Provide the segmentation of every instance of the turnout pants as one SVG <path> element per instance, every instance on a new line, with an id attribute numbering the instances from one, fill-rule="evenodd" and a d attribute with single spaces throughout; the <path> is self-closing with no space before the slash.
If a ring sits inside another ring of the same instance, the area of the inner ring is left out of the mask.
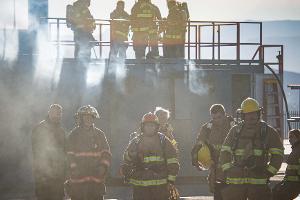
<path id="1" fill-rule="evenodd" d="M 62 200 L 64 197 L 64 188 L 63 181 L 61 180 L 56 180 L 50 179 L 42 182 L 38 181 L 36 181 L 35 186 L 35 193 L 37 200 Z"/>
<path id="2" fill-rule="evenodd" d="M 240 184 L 229 184 L 225 186 L 225 188 L 221 191 L 223 200 L 270 200 L 271 198 L 271 193 L 270 189 L 267 184 L 260 185 Z"/>
<path id="3" fill-rule="evenodd" d="M 168 200 L 169 193 L 168 192 L 167 185 L 160 185 L 158 186 L 137 187 L 134 187 L 133 190 L 133 200 Z"/>
<path id="4" fill-rule="evenodd" d="M 300 182 L 296 182 L 282 181 L 282 182 L 277 184 L 272 190 L 272 199 L 275 200 L 291 200 L 296 198 L 300 193 Z"/>

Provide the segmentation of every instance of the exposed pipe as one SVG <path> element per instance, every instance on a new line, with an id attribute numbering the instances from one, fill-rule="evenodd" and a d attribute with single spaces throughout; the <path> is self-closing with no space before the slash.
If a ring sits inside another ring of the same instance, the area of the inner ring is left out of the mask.
<path id="1" fill-rule="evenodd" d="M 287 119 L 289 119 L 290 118 L 290 114 L 289 111 L 286 97 L 285 92 L 283 86 L 283 84 L 278 76 L 275 72 L 268 64 L 264 64 L 264 66 L 268 68 L 275 77 L 280 87 L 282 95 L 283 95 L 284 103 L 285 103 L 285 107 L 287 115 Z M 291 126 L 289 121 L 287 120 L 287 122 L 289 130 L 291 130 Z"/>

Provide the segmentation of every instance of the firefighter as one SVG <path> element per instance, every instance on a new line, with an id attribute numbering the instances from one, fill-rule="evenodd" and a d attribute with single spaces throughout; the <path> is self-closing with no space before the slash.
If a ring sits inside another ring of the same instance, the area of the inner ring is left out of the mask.
<path id="1" fill-rule="evenodd" d="M 38 200 L 62 200 L 64 197 L 64 189 L 63 185 L 65 178 L 65 173 L 64 169 L 65 157 L 64 147 L 65 141 L 65 132 L 61 126 L 62 111 L 62 107 L 57 104 L 52 104 L 49 109 L 47 118 L 39 123 L 32 131 L 32 141 L 33 163 L 33 170 L 35 181 L 35 194 Z"/>
<path id="2" fill-rule="evenodd" d="M 164 56 L 167 58 L 182 58 L 181 51 L 181 47 L 185 40 L 183 33 L 183 31 L 185 35 L 187 17 L 185 13 L 181 10 L 178 7 L 175 0 L 170 0 L 172 1 L 168 1 L 168 5 L 169 13 L 166 20 L 166 28 L 164 34 L 164 48 L 165 52 Z"/>
<path id="3" fill-rule="evenodd" d="M 159 124 L 157 116 L 151 113 L 148 113 L 143 116 L 141 124 L 141 129 L 142 133 L 129 142 L 129 144 L 124 153 L 122 166 L 120 167 L 126 181 L 133 186 L 133 200 L 168 200 L 170 196 L 171 190 L 174 191 L 174 183 L 179 170 L 179 164 L 176 150 L 169 139 L 164 135 L 158 132 Z"/>
<path id="4" fill-rule="evenodd" d="M 209 168 L 208 182 L 210 191 L 214 194 L 214 199 L 218 200 L 222 199 L 220 191 L 224 185 L 224 177 L 221 169 L 218 162 L 220 153 L 221 147 L 230 129 L 234 125 L 234 121 L 232 117 L 226 114 L 224 106 L 221 104 L 213 104 L 210 108 L 210 112 L 211 120 L 203 125 L 200 129 L 197 139 L 192 151 L 192 162 L 193 166 L 202 168 Z"/>
<path id="5" fill-rule="evenodd" d="M 271 198 L 270 189 L 268 185 L 270 177 L 274 176 L 278 171 L 283 160 L 283 145 L 280 137 L 277 131 L 265 122 L 261 120 L 262 110 L 259 106 L 259 104 L 254 98 L 247 98 L 242 102 L 241 107 L 242 117 L 243 121 L 232 128 L 229 132 L 222 146 L 220 157 L 220 164 L 222 169 L 225 174 L 226 186 L 222 191 L 222 196 L 224 200 L 246 200 L 247 198 L 251 200 L 258 200 L 262 199 L 267 200 Z"/>
<path id="6" fill-rule="evenodd" d="M 154 114 L 158 117 L 159 123 L 159 132 L 162 133 L 169 138 L 171 142 L 177 150 L 178 145 L 173 134 L 174 129 L 170 123 L 168 123 L 170 116 L 170 111 L 161 107 L 156 107 Z"/>
<path id="7" fill-rule="evenodd" d="M 69 195 L 72 200 L 96 200 L 103 199 L 103 195 L 105 194 L 105 178 L 111 163 L 111 155 L 109 146 L 105 134 L 100 129 L 96 128 L 94 124 L 95 120 L 99 118 L 99 114 L 95 108 L 89 105 L 81 107 L 78 111 L 79 125 L 72 130 L 67 140 L 66 148 L 67 154 L 67 180 L 65 184 L 67 194 Z"/>
<path id="8" fill-rule="evenodd" d="M 273 200 L 289 200 L 296 199 L 296 198 L 300 193 L 300 130 L 298 129 L 294 129 L 289 132 L 289 141 L 292 146 L 292 151 L 290 155 L 288 156 L 287 161 L 287 166 L 284 179 L 281 183 L 277 184 L 273 189 Z"/>
<path id="9" fill-rule="evenodd" d="M 153 7 L 154 12 L 154 16 L 153 21 L 151 27 L 149 31 L 149 42 L 150 50 L 147 54 L 146 57 L 150 59 L 158 59 L 160 58 L 159 54 L 159 50 L 158 47 L 160 34 L 159 29 L 161 19 L 162 21 L 161 13 L 158 7 L 150 1 L 150 2 Z"/>
<path id="10" fill-rule="evenodd" d="M 132 8 L 131 13 L 131 29 L 133 33 L 133 37 L 132 37 L 135 54 L 136 59 L 145 59 L 145 51 L 149 43 L 151 47 L 151 53 L 150 54 L 157 58 L 159 56 L 158 47 L 157 24 L 154 20 L 161 19 L 161 15 L 159 9 L 153 4 L 148 0 L 138 0 Z"/>
<path id="11" fill-rule="evenodd" d="M 130 15 L 124 10 L 125 4 L 124 0 L 119 0 L 117 3 L 116 9 L 110 14 L 111 24 L 111 46 L 110 57 L 111 61 L 115 61 L 118 57 L 122 59 L 123 61 L 126 57 L 126 51 L 128 47 L 128 43 L 126 43 L 128 39 L 129 27 L 129 23 Z"/>
<path id="12" fill-rule="evenodd" d="M 91 55 L 91 49 L 95 44 L 95 40 L 92 34 L 96 27 L 95 25 L 95 21 L 93 17 L 90 12 L 89 8 L 90 4 L 90 0 L 78 0 L 73 3 L 73 5 L 68 5 L 67 8 L 67 26 L 71 28 L 73 30 L 74 34 L 75 47 L 74 56 L 76 59 L 80 59 L 82 61 L 87 61 L 90 59 Z"/>
<path id="13" fill-rule="evenodd" d="M 187 2 L 182 2 L 180 6 L 179 7 L 180 11 L 181 9 L 182 15 L 186 17 L 186 22 L 181 25 L 183 26 L 182 30 L 181 35 L 182 33 L 182 40 L 180 44 L 180 56 L 178 57 L 183 58 L 185 58 L 185 40 L 186 42 L 187 23 L 190 19 L 190 16 L 188 7 Z"/>

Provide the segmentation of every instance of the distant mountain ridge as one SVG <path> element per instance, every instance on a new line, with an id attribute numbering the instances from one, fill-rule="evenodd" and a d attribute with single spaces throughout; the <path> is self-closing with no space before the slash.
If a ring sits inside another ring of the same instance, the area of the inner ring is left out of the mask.
<path id="1" fill-rule="evenodd" d="M 295 90 L 291 90 L 291 89 L 287 87 L 287 85 L 292 84 L 300 84 L 300 73 L 285 71 L 284 74 L 284 88 L 287 98 L 289 109 L 290 110 L 294 110 L 294 111 L 299 109 L 299 93 L 300 91 Z"/>

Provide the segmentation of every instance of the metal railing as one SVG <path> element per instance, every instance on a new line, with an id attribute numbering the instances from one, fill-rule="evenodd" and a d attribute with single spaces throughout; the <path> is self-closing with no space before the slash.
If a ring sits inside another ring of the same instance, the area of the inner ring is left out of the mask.
<path id="1" fill-rule="evenodd" d="M 288 116 L 285 113 L 284 118 L 284 138 L 282 139 L 288 139 L 288 135 L 289 129 L 287 122 Z M 299 118 L 300 116 L 300 111 L 295 110 L 291 110 L 293 111 L 290 111 L 290 115 L 289 117 L 292 118 L 296 118 L 294 117 Z M 292 123 L 290 123 L 291 129 L 300 129 L 300 121 L 296 121 Z"/>
<path id="2" fill-rule="evenodd" d="M 222 56 L 222 53 L 227 52 L 229 48 L 233 48 L 232 55 L 228 60 L 235 60 L 238 65 L 241 60 L 251 60 L 253 64 L 261 58 L 262 34 L 262 22 L 237 22 L 215 21 L 188 21 L 187 26 L 185 48 L 186 54 L 185 59 L 193 59 L 197 60 L 206 59 L 214 61 L 220 61 L 227 59 L 226 56 Z M 66 32 L 61 30 L 66 29 L 66 18 L 46 18 L 48 21 L 48 29 L 49 41 L 56 45 L 58 56 L 62 45 L 74 45 L 73 37 L 66 38 L 68 39 L 63 39 Z M 100 58 L 107 58 L 103 54 L 106 48 L 110 48 L 110 20 L 96 19 L 96 29 L 94 32 L 94 36 L 98 42 L 99 46 L 98 53 Z M 257 41 L 249 42 L 247 38 L 243 40 L 243 30 L 248 31 L 255 30 L 254 26 L 258 27 L 251 36 L 252 38 L 256 38 Z M 243 49 L 248 47 L 254 49 L 252 53 L 244 52 L 246 55 L 242 59 Z M 129 36 L 128 42 L 129 46 L 132 46 L 132 41 Z M 258 57 L 253 57 L 256 51 L 258 51 Z M 160 41 L 160 47 L 163 45 Z M 132 33 L 128 34 L 132 36 Z M 229 40 L 231 41 L 224 41 Z"/>

